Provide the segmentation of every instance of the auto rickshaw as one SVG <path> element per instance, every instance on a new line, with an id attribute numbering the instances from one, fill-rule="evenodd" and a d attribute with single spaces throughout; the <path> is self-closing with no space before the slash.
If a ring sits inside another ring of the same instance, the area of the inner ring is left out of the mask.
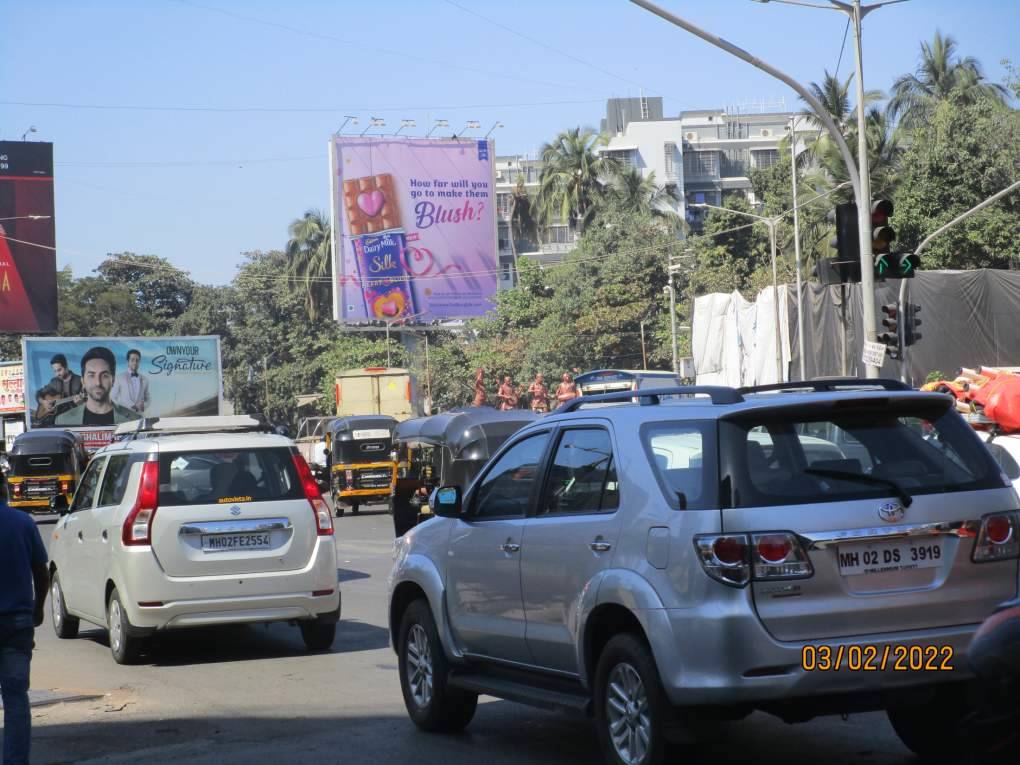
<path id="1" fill-rule="evenodd" d="M 89 461 L 89 455 L 80 438 L 73 431 L 54 429 L 39 429 L 25 432 L 16 437 L 7 456 L 8 505 L 36 514 L 50 514 L 50 498 L 64 494 L 70 502 L 79 480 Z"/>
<path id="2" fill-rule="evenodd" d="M 436 486 L 457 484 L 465 490 L 487 461 L 512 434 L 539 418 L 540 414 L 525 410 L 500 411 L 490 407 L 465 407 L 439 414 L 398 423 L 394 436 L 395 450 L 398 468 L 391 504 L 396 535 L 400 536 L 416 524 L 430 517 L 428 496 Z"/>
<path id="3" fill-rule="evenodd" d="M 393 432 L 397 422 L 393 417 L 376 415 L 363 415 L 336 418 L 330 425 L 329 433 L 331 472 L 332 479 L 331 486 L 337 516 L 342 515 L 348 505 L 354 513 L 358 513 L 361 505 L 376 502 L 384 502 L 389 499 L 396 476 L 396 464 L 391 453 Z"/>

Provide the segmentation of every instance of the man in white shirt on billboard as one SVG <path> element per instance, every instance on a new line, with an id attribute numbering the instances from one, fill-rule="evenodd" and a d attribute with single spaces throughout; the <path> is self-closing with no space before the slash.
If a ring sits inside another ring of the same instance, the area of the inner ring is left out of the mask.
<path id="1" fill-rule="evenodd" d="M 140 350 L 130 349 L 127 354 L 128 370 L 118 373 L 110 396 L 115 403 L 142 415 L 150 403 L 149 380 L 138 372 L 141 358 Z"/>

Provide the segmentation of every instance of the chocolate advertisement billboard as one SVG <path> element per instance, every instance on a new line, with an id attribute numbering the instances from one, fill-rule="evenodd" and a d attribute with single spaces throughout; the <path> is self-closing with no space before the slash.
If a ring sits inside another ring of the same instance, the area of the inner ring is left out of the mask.
<path id="1" fill-rule="evenodd" d="M 493 308 L 498 272 L 494 183 L 493 144 L 487 140 L 335 136 L 330 143 L 333 208 L 333 293 L 335 318 L 347 324 L 415 324 L 441 322 L 480 316 Z"/>
<path id="2" fill-rule="evenodd" d="M 145 417 L 219 415 L 221 410 L 222 380 L 219 336 L 198 336 L 194 337 L 93 337 L 73 338 L 47 337 L 23 339 L 24 382 L 26 423 L 29 429 L 55 427 L 81 431 L 91 449 L 108 444 L 115 426 Z"/>
<path id="3" fill-rule="evenodd" d="M 0 333 L 51 333 L 57 329 L 57 298 L 54 211 L 53 147 L 51 143 L 20 141 L 0 141 Z"/>

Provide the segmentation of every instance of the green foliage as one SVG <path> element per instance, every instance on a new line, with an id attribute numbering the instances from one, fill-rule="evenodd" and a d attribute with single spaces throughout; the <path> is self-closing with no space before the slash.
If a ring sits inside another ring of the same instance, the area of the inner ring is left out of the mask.
<path id="1" fill-rule="evenodd" d="M 952 378 L 946 376 L 942 371 L 938 370 L 933 370 L 928 373 L 925 379 L 925 384 L 934 382 L 938 382 L 943 380 L 952 379 Z"/>

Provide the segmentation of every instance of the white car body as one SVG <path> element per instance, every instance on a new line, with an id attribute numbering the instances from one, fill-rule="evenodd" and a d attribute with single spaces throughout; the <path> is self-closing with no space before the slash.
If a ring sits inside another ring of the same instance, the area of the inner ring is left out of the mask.
<path id="1" fill-rule="evenodd" d="M 155 631 L 196 626 L 283 621 L 293 621 L 303 626 L 337 624 L 340 606 L 333 527 L 328 506 L 309 495 L 299 464 L 305 465 L 289 438 L 261 433 L 202 433 L 141 437 L 112 444 L 96 453 L 70 505 L 52 530 L 51 563 L 60 583 L 54 585 L 54 625 L 60 634 L 56 609 L 63 605 L 67 616 L 114 629 L 110 595 L 116 590 L 123 609 L 123 631 L 139 640 Z M 229 490 L 240 476 L 252 482 L 243 496 Z M 154 512 L 140 507 L 148 496 L 159 497 Z M 214 501 L 206 501 L 208 492 L 215 494 Z"/>
<path id="2" fill-rule="evenodd" d="M 986 443 L 995 459 L 1020 495 L 1020 434 L 993 435 L 984 431 L 979 431 L 978 435 Z"/>

